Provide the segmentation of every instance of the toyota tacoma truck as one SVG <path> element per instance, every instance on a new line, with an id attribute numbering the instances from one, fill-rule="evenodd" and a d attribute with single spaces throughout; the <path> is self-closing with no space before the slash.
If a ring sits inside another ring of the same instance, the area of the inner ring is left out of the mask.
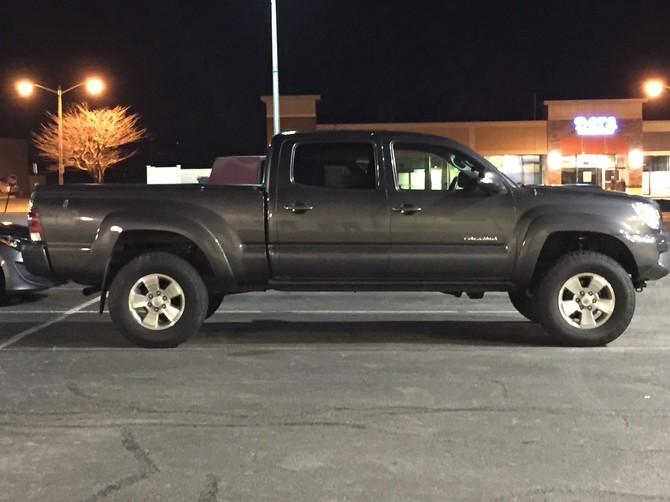
<path id="1" fill-rule="evenodd" d="M 32 273 L 56 280 L 70 280 L 85 286 L 86 293 L 101 292 L 100 313 L 106 304 L 115 326 L 130 341 L 145 347 L 175 347 L 196 333 L 205 319 L 216 311 L 225 295 L 259 290 L 342 291 L 434 291 L 477 298 L 490 291 L 506 291 L 514 307 L 529 320 L 537 322 L 560 343 L 581 346 L 603 345 L 615 340 L 628 326 L 635 309 L 635 292 L 669 273 L 670 255 L 667 232 L 663 229 L 658 204 L 646 198 L 589 187 L 551 186 L 523 186 L 512 181 L 477 153 L 450 139 L 419 134 L 377 131 L 283 133 L 273 137 L 260 183 L 243 185 L 88 185 L 38 186 L 33 194 L 28 215 L 31 243 L 23 249 L 24 262 Z"/>

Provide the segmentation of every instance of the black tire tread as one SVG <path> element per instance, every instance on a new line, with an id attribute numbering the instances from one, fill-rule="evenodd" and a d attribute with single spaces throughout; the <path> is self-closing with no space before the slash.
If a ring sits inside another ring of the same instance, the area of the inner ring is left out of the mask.
<path id="1" fill-rule="evenodd" d="M 620 264 L 609 256 L 593 251 L 576 251 L 562 257 L 548 270 L 538 282 L 535 297 L 535 308 L 542 327 L 563 344 L 582 347 L 606 345 L 620 336 L 628 326 L 633 316 L 635 308 L 635 291 L 630 276 Z M 569 277 L 581 272 L 595 273 L 605 277 L 613 287 L 616 298 L 615 309 L 610 319 L 601 326 L 587 330 L 581 330 L 566 323 L 555 304 L 558 291 Z"/>
<path id="2" fill-rule="evenodd" d="M 132 343 L 146 348 L 168 348 L 175 347 L 186 341 L 198 331 L 204 320 L 209 302 L 208 292 L 198 272 L 189 262 L 174 254 L 163 252 L 148 252 L 135 258 L 122 267 L 114 279 L 110 288 L 108 302 L 110 315 L 114 323 L 123 336 Z M 127 302 L 129 289 L 141 277 L 151 273 L 162 273 L 172 277 L 180 284 L 186 296 L 186 306 L 183 315 L 174 326 L 160 331 L 154 331 L 141 327 L 129 312 Z"/>
<path id="3" fill-rule="evenodd" d="M 512 304 L 518 312 L 532 322 L 538 323 L 538 316 L 535 307 L 534 299 L 530 296 L 526 290 L 508 290 L 508 296 Z"/>

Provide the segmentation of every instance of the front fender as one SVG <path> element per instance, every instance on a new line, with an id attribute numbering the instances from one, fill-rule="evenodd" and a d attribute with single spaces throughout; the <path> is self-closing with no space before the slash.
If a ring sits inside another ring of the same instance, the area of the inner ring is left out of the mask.
<path id="1" fill-rule="evenodd" d="M 567 214 L 552 214 L 528 215 L 525 222 L 522 220 L 519 227 L 523 236 L 520 244 L 515 271 L 513 277 L 513 282 L 527 285 L 533 276 L 540 254 L 549 236 L 557 232 L 586 233 L 594 233 L 606 235 L 622 240 L 620 236 L 626 234 L 626 222 L 616 220 L 603 214 L 583 213 L 572 212 Z"/>

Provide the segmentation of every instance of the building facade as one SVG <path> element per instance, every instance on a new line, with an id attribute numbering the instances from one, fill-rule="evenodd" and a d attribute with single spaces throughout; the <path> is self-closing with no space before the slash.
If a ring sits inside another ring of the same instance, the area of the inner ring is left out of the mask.
<path id="1" fill-rule="evenodd" d="M 21 191 L 29 193 L 31 184 L 30 182 L 28 158 L 28 141 L 22 139 L 4 138 L 0 138 L 0 181 L 6 181 L 10 175 L 15 175 L 18 181 L 17 186 Z"/>
<path id="2" fill-rule="evenodd" d="M 547 119 L 531 121 L 328 124 L 319 123 L 317 112 L 318 95 L 280 97 L 281 130 L 330 130 L 373 129 L 412 131 L 448 137 L 460 142 L 475 150 L 516 181 L 526 184 L 585 184 L 659 198 L 670 198 L 670 121 L 648 121 L 643 119 L 643 108 L 648 99 L 625 99 L 545 101 Z M 262 97 L 266 107 L 267 137 L 269 142 L 272 135 L 272 97 Z"/>

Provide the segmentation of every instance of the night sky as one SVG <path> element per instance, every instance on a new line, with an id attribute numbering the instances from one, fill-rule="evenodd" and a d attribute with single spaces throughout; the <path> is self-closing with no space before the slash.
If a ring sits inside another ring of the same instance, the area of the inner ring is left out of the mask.
<path id="1" fill-rule="evenodd" d="M 278 0 L 280 87 L 282 94 L 320 94 L 319 115 L 321 123 L 506 120 L 544 119 L 543 99 L 641 98 L 641 82 L 652 75 L 670 80 L 670 0 L 558 0 L 554 1 L 452 0 Z M 3 0 L 0 14 L 0 137 L 26 138 L 46 120 L 45 111 L 56 111 L 56 96 L 40 91 L 27 101 L 15 95 L 14 81 L 26 76 L 48 87 L 68 87 L 95 73 L 103 78 L 109 86 L 102 97 L 89 98 L 81 88 L 64 96 L 65 105 L 86 99 L 92 106 L 123 105 L 140 114 L 151 138 L 143 143 L 135 164 L 207 166 L 219 155 L 265 153 L 265 118 L 260 96 L 272 94 L 270 20 L 270 0 L 221 0 L 213 2 L 118 0 L 106 2 Z M 645 106 L 645 118 L 670 119 L 670 94 Z"/>

